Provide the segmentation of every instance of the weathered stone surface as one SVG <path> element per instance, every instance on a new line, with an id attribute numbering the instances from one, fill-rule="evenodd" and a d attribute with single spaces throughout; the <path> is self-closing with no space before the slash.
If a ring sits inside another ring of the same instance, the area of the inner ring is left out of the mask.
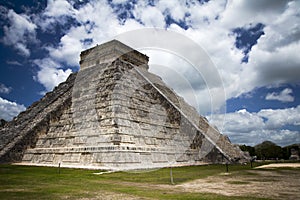
<path id="1" fill-rule="evenodd" d="M 39 134 L 42 135 L 47 133 L 49 128 L 50 122 L 54 120 L 60 116 L 64 108 L 70 106 L 71 102 L 71 91 L 76 75 L 75 73 L 69 77 L 67 81 L 61 84 L 52 92 L 48 93 L 38 102 L 34 103 L 25 111 L 21 113 L 15 118 L 10 122 L 5 125 L 0 131 L 0 162 L 8 162 L 20 161 L 22 159 L 25 149 L 32 147 L 35 147 L 37 138 L 38 138 Z"/>
<path id="2" fill-rule="evenodd" d="M 21 162 L 34 165 L 58 165 L 72 167 L 81 167 L 120 170 L 143 168 L 149 168 L 219 162 L 233 162 L 244 157 L 243 153 L 232 145 L 229 140 L 210 125 L 204 117 L 198 115 L 197 111 L 186 103 L 182 98 L 176 95 L 174 91 L 168 88 L 159 77 L 148 72 L 148 57 L 115 40 L 85 51 L 81 53 L 81 68 L 79 72 L 70 76 L 66 82 L 61 84 L 52 92 L 45 95 L 39 102 L 35 103 L 0 130 L 0 158 L 2 162 Z"/>

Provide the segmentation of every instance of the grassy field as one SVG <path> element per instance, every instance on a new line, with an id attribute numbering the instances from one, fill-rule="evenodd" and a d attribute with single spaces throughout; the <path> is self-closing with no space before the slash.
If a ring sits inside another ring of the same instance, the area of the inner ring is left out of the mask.
<path id="1" fill-rule="evenodd" d="M 175 185 L 172 185 L 170 179 L 170 168 L 166 168 L 147 172 L 146 171 L 132 172 L 118 172 L 95 175 L 100 170 L 92 170 L 70 169 L 63 168 L 58 171 L 58 168 L 44 167 L 21 166 L 15 165 L 0 165 L 0 199 L 259 199 L 252 196 L 238 197 L 230 197 L 209 193 L 188 192 L 178 189 L 176 185 L 197 179 L 202 179 L 211 176 L 215 176 L 226 172 L 226 167 L 222 165 L 196 166 L 173 168 L 172 170 Z M 251 169 L 249 165 L 229 165 L 229 172 L 237 174 L 251 174 Z M 235 181 L 231 184 L 245 184 L 247 183 Z"/>

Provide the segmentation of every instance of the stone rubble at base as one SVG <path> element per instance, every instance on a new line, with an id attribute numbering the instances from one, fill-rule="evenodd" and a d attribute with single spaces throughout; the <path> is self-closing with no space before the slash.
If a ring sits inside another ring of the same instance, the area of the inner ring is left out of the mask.
<path id="1" fill-rule="evenodd" d="M 148 71 L 148 57 L 116 40 L 114 40 L 81 52 L 80 71 L 71 75 L 66 82 L 62 83 L 51 92 L 47 93 L 41 100 L 35 103 L 0 130 L 0 162 L 19 162 L 23 164 L 53 166 L 91 168 L 114 170 L 144 169 L 164 167 L 229 162 L 244 162 L 248 159 L 239 148 L 231 144 L 228 138 L 211 126 L 205 118 L 199 115 L 195 109 L 189 105 L 171 89 L 157 76 Z"/>

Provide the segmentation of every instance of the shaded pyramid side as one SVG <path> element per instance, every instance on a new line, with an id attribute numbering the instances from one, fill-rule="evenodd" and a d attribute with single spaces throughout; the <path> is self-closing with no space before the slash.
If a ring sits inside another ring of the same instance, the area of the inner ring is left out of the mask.
<path id="1" fill-rule="evenodd" d="M 225 158 L 229 162 L 243 162 L 248 161 L 249 158 L 242 152 L 238 146 L 234 146 L 230 141 L 227 136 L 222 135 L 218 130 L 211 126 L 205 117 L 199 115 L 195 108 L 186 103 L 183 98 L 179 96 L 163 82 L 161 78 L 156 75 L 151 73 L 143 68 L 135 68 L 136 71 L 163 96 L 165 100 L 169 102 L 175 110 L 177 110 L 181 116 L 181 130 L 191 137 L 193 137 L 193 145 L 198 149 L 201 156 L 207 155 L 209 158 L 205 160 L 210 162 L 215 161 L 221 158 Z M 216 152 L 221 155 L 217 156 Z M 203 138 L 199 142 L 199 138 Z M 187 127 L 192 127 L 191 130 Z"/>
<path id="2" fill-rule="evenodd" d="M 0 130 L 0 162 L 18 162 L 22 160 L 25 150 L 30 147 L 34 147 L 38 138 L 39 134 L 48 132 L 50 121 L 60 116 L 65 108 L 71 106 L 71 97 L 73 84 L 77 74 L 73 74 L 69 76 L 66 82 L 62 83 L 51 92 L 47 93 L 40 101 L 34 103 L 25 111 L 21 113 L 11 121 L 6 124 Z"/>
<path id="3" fill-rule="evenodd" d="M 57 165 L 61 162 L 64 166 L 79 167 L 89 167 L 108 168 L 98 159 L 106 160 L 107 163 L 112 162 L 111 152 L 116 149 L 112 144 L 112 137 L 116 130 L 113 118 L 113 106 L 110 97 L 114 82 L 113 76 L 115 71 L 114 66 L 109 63 L 102 63 L 79 71 L 73 86 L 71 97 L 72 97 L 72 102 L 69 108 L 65 110 L 59 119 L 52 121 L 48 132 L 39 136 L 37 144 L 34 148 L 27 149 L 23 158 L 23 163 L 39 164 L 44 165 Z M 101 159 L 97 154 L 101 153 Z"/>

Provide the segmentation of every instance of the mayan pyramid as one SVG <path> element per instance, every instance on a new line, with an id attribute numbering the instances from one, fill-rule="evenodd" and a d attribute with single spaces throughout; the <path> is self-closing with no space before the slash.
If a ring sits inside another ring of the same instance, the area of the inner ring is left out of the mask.
<path id="1" fill-rule="evenodd" d="M 216 129 L 210 125 L 206 119 L 198 114 L 196 110 L 188 104 L 163 82 L 161 78 L 148 71 L 148 57 L 118 41 L 114 40 L 81 52 L 80 68 L 79 72 L 71 74 L 69 78 L 17 116 L 0 130 L 0 162 L 16 162 L 24 164 L 35 165 L 93 168 L 116 170 L 141 169 L 172 166 L 193 165 L 207 163 L 236 162 L 245 159 L 244 154 Z"/>

